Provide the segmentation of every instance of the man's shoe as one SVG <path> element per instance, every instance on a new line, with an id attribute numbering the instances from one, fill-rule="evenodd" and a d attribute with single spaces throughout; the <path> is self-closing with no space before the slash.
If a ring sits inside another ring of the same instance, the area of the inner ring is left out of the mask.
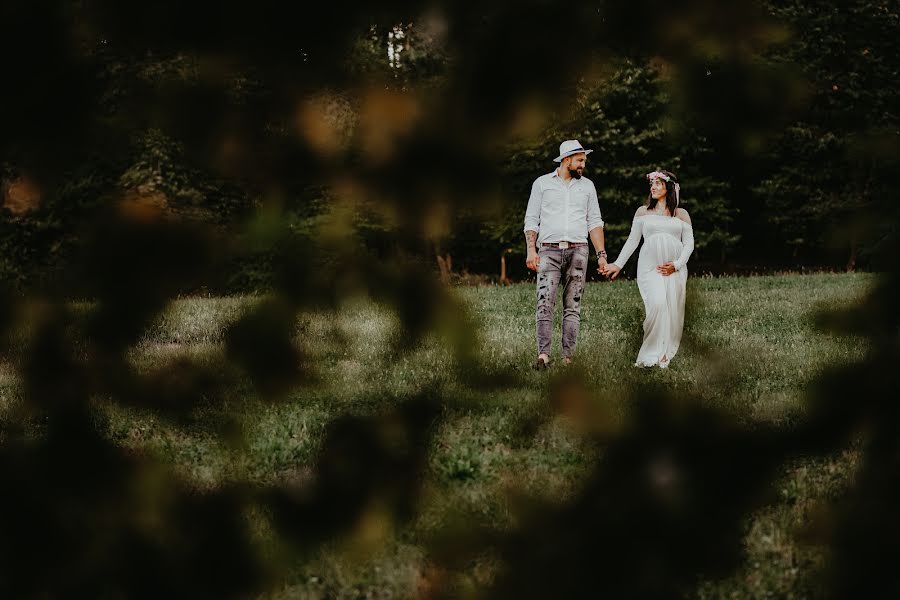
<path id="1" fill-rule="evenodd" d="M 538 371 L 547 369 L 549 365 L 549 362 L 542 359 L 542 358 L 538 357 L 535 361 L 532 366 L 533 369 Z"/>

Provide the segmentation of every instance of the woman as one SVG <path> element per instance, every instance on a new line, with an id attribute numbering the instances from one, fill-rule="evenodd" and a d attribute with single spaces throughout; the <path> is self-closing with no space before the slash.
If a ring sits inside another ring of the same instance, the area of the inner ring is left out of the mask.
<path id="1" fill-rule="evenodd" d="M 650 185 L 650 196 L 647 204 L 636 211 L 629 236 L 617 259 L 603 270 L 604 275 L 615 279 L 637 246 L 642 235 L 645 240 L 638 259 L 637 283 L 645 306 L 644 337 L 635 365 L 667 367 L 679 348 L 683 327 L 687 272 L 686 265 L 694 246 L 692 225 L 687 211 L 678 207 L 680 188 L 675 175 L 668 171 L 655 171 L 646 175 Z"/>

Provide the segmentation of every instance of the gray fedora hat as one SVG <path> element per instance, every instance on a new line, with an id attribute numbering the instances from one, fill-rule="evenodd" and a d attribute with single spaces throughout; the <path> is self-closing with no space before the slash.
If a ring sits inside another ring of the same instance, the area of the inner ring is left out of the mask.
<path id="1" fill-rule="evenodd" d="M 559 150 L 560 155 L 552 160 L 555 162 L 559 163 L 565 158 L 574 154 L 581 153 L 589 154 L 594 151 L 589 149 L 584 149 L 579 141 L 575 140 L 566 140 L 560 144 Z"/>

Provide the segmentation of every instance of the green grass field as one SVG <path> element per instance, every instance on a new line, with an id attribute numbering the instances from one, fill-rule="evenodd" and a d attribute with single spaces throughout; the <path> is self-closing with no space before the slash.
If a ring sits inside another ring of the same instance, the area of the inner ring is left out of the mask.
<path id="1" fill-rule="evenodd" d="M 242 423 L 247 443 L 240 453 L 199 424 L 176 426 L 135 410 L 107 407 L 110 436 L 126 448 L 163 457 L 199 487 L 210 488 L 235 479 L 263 482 L 308 480 L 325 425 L 338 414 L 373 414 L 389 408 L 397 399 L 424 389 L 439 389 L 448 402 L 431 450 L 429 475 L 419 513 L 411 525 L 385 535 L 373 535 L 369 553 L 347 553 L 340 542 L 330 544 L 311 560 L 298 563 L 289 581 L 271 598 L 309 598 L 410 597 L 423 585 L 426 558 L 421 541 L 452 517 L 501 526 L 515 518 L 509 499 L 512 492 L 552 499 L 568 498 L 594 459 L 595 451 L 568 419 L 546 418 L 551 385 L 560 372 L 558 314 L 552 368 L 543 374 L 529 370 L 535 353 L 533 285 L 461 288 L 455 291 L 480 326 L 478 347 L 489 370 L 511 377 L 506 385 L 488 391 L 469 385 L 438 338 L 427 338 L 415 347 L 405 347 L 391 312 L 362 300 L 349 301 L 336 313 L 307 313 L 297 319 L 296 339 L 306 350 L 317 384 L 297 388 L 283 402 L 269 403 L 256 398 L 249 384 L 229 392 L 228 412 Z M 643 309 L 634 281 L 590 283 L 585 293 L 574 373 L 583 379 L 594 403 L 610 416 L 610 427 L 629 413 L 628 389 L 649 382 L 730 412 L 746 424 L 764 423 L 787 424 L 802 418 L 806 385 L 825 367 L 859 359 L 866 349 L 862 341 L 818 332 L 813 321 L 818 310 L 846 306 L 867 292 L 876 279 L 869 274 L 819 274 L 689 279 L 684 344 L 668 370 L 633 368 L 640 341 Z M 703 583 L 698 590 L 701 598 L 807 597 L 815 594 L 816 573 L 823 561 L 822 551 L 799 536 L 822 506 L 840 495 L 853 471 L 856 454 L 851 450 L 823 460 L 794 461 L 785 468 L 778 485 L 778 497 L 747 523 L 745 566 L 729 580 Z M 248 297 L 182 299 L 173 303 L 129 355 L 141 369 L 158 369 L 180 357 L 212 361 L 223 352 L 223 332 L 256 298 Z M 19 395 L 14 369 L 0 363 L 1 408 Z M 469 572 L 472 583 L 490 579 L 490 564 L 475 564 Z M 521 431 L 528 422 L 540 423 L 523 441 Z"/>

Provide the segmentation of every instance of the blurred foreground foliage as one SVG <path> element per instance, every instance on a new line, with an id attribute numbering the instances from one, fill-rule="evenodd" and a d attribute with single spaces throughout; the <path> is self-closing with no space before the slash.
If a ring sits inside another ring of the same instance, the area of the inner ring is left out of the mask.
<path id="1" fill-rule="evenodd" d="M 0 59 L 9 90 L 0 96 L 0 167 L 3 171 L 2 273 L 8 283 L 31 294 L 7 293 L 0 302 L 4 360 L 22 374 L 22 393 L 0 418 L 0 462 L 7 519 L 0 528 L 0 596 L 245 597 L 275 588 L 292 560 L 341 535 L 357 539 L 415 516 L 431 432 L 441 419 L 444 390 L 422 389 L 377 415 L 340 417 L 329 426 L 308 484 L 238 482 L 199 491 L 167 465 L 108 441 L 96 407 L 118 403 L 182 421 L 203 405 L 226 410 L 240 381 L 249 380 L 258 398 L 278 403 L 296 386 L 317 384 L 295 324 L 300 309 L 331 310 L 362 294 L 394 310 L 400 329 L 384 360 L 434 334 L 453 351 L 449 370 L 473 390 L 506 385 L 508 378 L 481 365 L 476 327 L 433 272 L 434 252 L 495 254 L 518 243 L 522 188 L 544 170 L 560 137 L 575 137 L 598 150 L 592 157 L 614 245 L 643 192 L 642 172 L 661 163 L 682 175 L 701 238 L 700 252 L 725 252 L 744 239 L 754 254 L 777 253 L 780 239 L 813 250 L 836 224 L 886 273 L 863 305 L 823 318 L 823 326 L 868 336 L 872 349 L 863 361 L 824 375 L 810 395 L 808 420 L 790 429 L 749 428 L 723 413 L 658 389 L 633 389 L 635 410 L 621 431 L 585 428 L 601 450 L 593 471 L 570 502 L 532 505 L 509 531 L 448 526 L 428 550 L 437 574 L 424 596 L 529 597 L 603 595 L 668 598 L 691 589 L 699 579 L 727 575 L 740 561 L 741 528 L 748 514 L 765 503 L 777 467 L 792 456 L 830 454 L 856 438 L 863 447 L 861 474 L 822 540 L 832 550 L 827 595 L 897 596 L 900 581 L 890 560 L 900 537 L 896 376 L 898 295 L 896 210 L 886 199 L 898 159 L 896 2 L 721 4 L 700 0 L 560 6 L 544 3 L 437 3 L 425 11 L 415 4 L 286 6 L 270 2 L 122 3 L 97 0 L 73 3 L 6 2 L 1 9 Z M 135 369 L 126 355 L 171 299 L 184 292 L 260 286 L 270 293 L 225 331 L 226 354 L 214 364 L 186 359 L 149 374 Z M 499 567 L 490 590 L 456 586 L 454 570 L 485 551 L 495 552 Z M 575 406 L 587 396 L 577 380 L 559 382 L 547 406 Z M 238 455 L 243 445 L 240 424 L 226 417 L 209 425 Z M 26 318 L 34 324 L 23 344 L 12 326 Z M 260 519 L 272 530 L 265 541 L 249 526 Z M 73 297 L 93 300 L 87 309 L 69 303 Z M 392 53 L 378 56 L 385 35 Z"/>

